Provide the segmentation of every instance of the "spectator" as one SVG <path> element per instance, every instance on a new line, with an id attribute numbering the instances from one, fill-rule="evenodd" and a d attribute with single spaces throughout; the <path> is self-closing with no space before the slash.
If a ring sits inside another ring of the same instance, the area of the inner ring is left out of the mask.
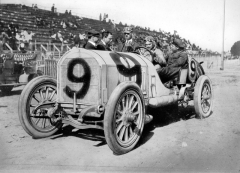
<path id="1" fill-rule="evenodd" d="M 70 10 L 68 14 L 71 16 L 72 15 L 71 10 Z"/>
<path id="2" fill-rule="evenodd" d="M 22 39 L 22 38 L 21 34 L 17 33 L 16 34 L 16 40 L 21 41 Z"/>
<path id="3" fill-rule="evenodd" d="M 32 32 L 28 32 L 26 28 L 23 30 L 22 31 L 20 35 L 20 37 L 19 39 L 16 35 L 16 39 L 18 39 L 18 40 L 23 42 L 24 43 L 24 47 L 27 48 L 29 48 L 29 44 L 32 39 L 32 36 L 36 34 Z"/>
<path id="4" fill-rule="evenodd" d="M 126 40 L 122 47 L 121 47 L 119 51 L 124 52 L 131 52 L 135 50 L 135 48 L 139 45 L 134 41 L 133 40 L 133 28 L 131 27 L 125 27 L 123 31 L 124 33 L 125 38 Z"/>
<path id="5" fill-rule="evenodd" d="M 36 17 L 35 19 L 35 23 L 37 26 L 41 26 L 41 18 L 40 17 Z"/>
<path id="6" fill-rule="evenodd" d="M 62 27 L 65 31 L 67 27 L 67 26 L 66 22 L 63 20 L 61 26 L 62 24 Z"/>
<path id="7" fill-rule="evenodd" d="M 22 41 L 21 43 L 20 41 L 19 48 L 22 53 L 26 53 L 27 52 L 26 49 L 25 45 Z"/>
<path id="8" fill-rule="evenodd" d="M 5 44 L 9 42 L 8 41 L 9 38 L 6 32 L 4 31 L 2 31 L 0 37 L 1 42 L 2 40 L 2 44 L 3 48 L 2 46 L 3 50 L 6 50 L 7 49 Z"/>
<path id="9" fill-rule="evenodd" d="M 51 36 L 51 38 L 54 38 L 54 41 L 60 42 L 59 41 L 63 43 L 64 39 L 63 41 L 63 35 L 62 37 L 61 31 L 58 31 L 57 33 Z"/>
<path id="10" fill-rule="evenodd" d="M 110 47 L 109 46 L 109 45 L 112 41 L 112 33 L 108 31 L 106 31 L 102 33 L 102 38 L 100 42 L 97 46 L 97 49 L 100 50 L 111 51 Z"/>
<path id="11" fill-rule="evenodd" d="M 49 33 L 49 35 L 50 39 L 53 34 L 54 36 L 55 30 L 54 28 L 50 28 Z"/>
<path id="12" fill-rule="evenodd" d="M 122 47 L 124 42 L 121 41 L 121 37 L 117 36 L 119 37 L 116 37 L 114 41 L 115 43 L 116 50 L 119 51 Z"/>
<path id="13" fill-rule="evenodd" d="M 25 37 L 26 41 L 25 45 L 28 49 L 29 47 L 30 42 L 34 39 L 32 37 L 36 34 L 31 31 L 29 31 L 27 36 L 26 39 Z"/>
<path id="14" fill-rule="evenodd" d="M 34 6 L 34 7 L 35 12 L 38 8 L 36 3 Z"/>
<path id="15" fill-rule="evenodd" d="M 81 34 L 80 32 L 79 34 L 75 35 L 73 39 L 74 45 L 77 47 L 82 47 L 87 43 L 87 39 L 85 33 Z"/>
<path id="16" fill-rule="evenodd" d="M 92 49 L 96 50 L 97 48 L 97 43 L 99 39 L 100 35 L 100 33 L 94 30 L 92 30 L 88 32 L 88 41 L 84 48 L 87 49 Z"/>
<path id="17" fill-rule="evenodd" d="M 68 16 L 68 11 L 66 9 L 65 14 L 65 16 Z"/>
<path id="18" fill-rule="evenodd" d="M 22 9 L 26 9 L 27 7 L 27 6 L 23 4 L 22 7 Z"/>
<path id="19" fill-rule="evenodd" d="M 73 28 L 73 24 L 70 20 L 68 23 L 68 26 L 71 28 Z"/>
<path id="20" fill-rule="evenodd" d="M 78 33 L 80 34 L 75 35 L 73 40 L 74 44 L 76 47 L 80 47 L 80 41 L 81 43 L 80 35 L 82 34 Z"/>
<path id="21" fill-rule="evenodd" d="M 54 5 L 55 5 L 54 3 L 53 6 L 51 8 L 51 12 L 54 13 L 55 12 L 54 8 L 55 9 Z"/>
<path id="22" fill-rule="evenodd" d="M 88 39 L 85 33 L 81 34 L 79 34 L 80 40 L 80 45 L 78 45 L 82 48 L 84 48 L 87 43 Z"/>
<path id="23" fill-rule="evenodd" d="M 68 35 L 66 40 L 67 42 L 72 44 L 74 39 L 74 36 L 70 31 L 69 35 Z"/>
<path id="24" fill-rule="evenodd" d="M 21 33 L 20 36 L 21 36 L 23 41 L 25 42 L 26 40 L 26 36 L 27 38 L 28 33 L 26 28 L 24 28 Z"/>
<path id="25" fill-rule="evenodd" d="M 0 33 L 3 32 L 4 24 L 1 20 L 0 23 Z"/>
<path id="26" fill-rule="evenodd" d="M 49 28 L 53 29 L 53 27 L 54 29 L 56 25 L 55 24 L 54 20 L 51 20 L 49 24 Z"/>
<path id="27" fill-rule="evenodd" d="M 7 34 L 9 38 L 9 43 L 10 47 L 14 50 L 16 50 L 16 40 L 15 36 L 16 38 L 16 33 L 14 28 L 13 28 L 12 24 L 10 24 L 8 25 Z"/>
<path id="28" fill-rule="evenodd" d="M 44 27 L 46 26 L 46 20 L 42 18 L 41 17 L 40 24 L 43 28 Z"/>
<path id="29" fill-rule="evenodd" d="M 15 30 L 17 33 L 19 30 L 19 25 L 18 24 L 14 24 Z"/>

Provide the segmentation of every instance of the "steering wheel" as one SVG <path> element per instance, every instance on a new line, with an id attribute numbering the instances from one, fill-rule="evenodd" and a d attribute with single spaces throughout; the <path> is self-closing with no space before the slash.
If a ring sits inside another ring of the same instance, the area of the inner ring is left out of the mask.
<path id="1" fill-rule="evenodd" d="M 134 53 L 136 53 L 140 55 L 144 56 L 143 53 L 141 49 L 144 49 L 149 52 L 152 57 L 153 55 L 153 54 L 150 49 L 147 48 L 143 46 L 137 46 L 133 52 Z"/>

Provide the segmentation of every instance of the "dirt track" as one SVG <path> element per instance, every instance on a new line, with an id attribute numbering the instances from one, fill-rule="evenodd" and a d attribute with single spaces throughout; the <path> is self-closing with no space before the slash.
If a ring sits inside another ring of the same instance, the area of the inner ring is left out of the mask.
<path id="1" fill-rule="evenodd" d="M 108 147 L 104 139 L 102 131 L 96 130 L 80 130 L 71 132 L 71 129 L 65 128 L 63 132 L 49 138 L 34 140 L 25 132 L 21 126 L 18 118 L 17 109 L 18 99 L 21 92 L 21 87 L 15 88 L 9 96 L 0 96 L 0 129 L 1 133 L 0 140 L 0 172 L 27 172 L 43 172 L 41 171 L 52 172 L 88 171 L 95 172 L 149 172 L 153 171 L 158 172 L 164 172 L 168 171 L 173 172 L 239 172 L 240 170 L 240 120 L 239 116 L 240 108 L 240 73 L 239 75 L 240 66 L 235 64 L 234 68 L 227 67 L 223 74 L 217 70 L 208 73 L 213 82 L 214 88 L 214 105 L 213 114 L 208 118 L 204 120 L 196 119 L 191 105 L 186 109 L 180 109 L 180 115 L 184 117 L 184 120 L 173 122 L 168 113 L 159 113 L 158 117 L 154 117 L 154 122 L 144 129 L 144 133 L 138 146 L 134 150 L 127 154 L 119 156 L 115 156 Z"/>

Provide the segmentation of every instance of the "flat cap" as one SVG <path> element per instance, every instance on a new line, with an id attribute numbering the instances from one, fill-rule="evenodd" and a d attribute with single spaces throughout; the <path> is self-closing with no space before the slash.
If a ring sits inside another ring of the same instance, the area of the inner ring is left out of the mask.
<path id="1" fill-rule="evenodd" d="M 88 35 L 90 36 L 94 36 L 99 37 L 100 35 L 100 33 L 94 30 L 90 30 L 89 32 L 88 30 Z"/>
<path id="2" fill-rule="evenodd" d="M 181 39 L 177 39 L 175 38 L 172 43 L 172 44 L 176 45 L 176 46 L 181 48 L 185 48 L 185 44 L 183 43 Z"/>

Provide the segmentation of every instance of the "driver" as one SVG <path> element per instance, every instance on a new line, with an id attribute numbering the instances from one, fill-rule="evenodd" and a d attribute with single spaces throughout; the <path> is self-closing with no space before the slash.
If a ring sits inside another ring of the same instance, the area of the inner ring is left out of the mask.
<path id="1" fill-rule="evenodd" d="M 168 54 L 166 57 L 167 62 L 166 67 L 156 69 L 163 83 L 167 82 L 172 79 L 173 79 L 177 76 L 180 69 L 187 66 L 188 64 L 188 56 L 186 52 L 185 51 L 185 44 L 179 39 L 177 39 L 175 38 L 172 43 L 171 45 L 172 53 Z"/>
<path id="2" fill-rule="evenodd" d="M 145 39 L 145 47 L 151 51 L 148 51 L 143 49 L 144 53 L 143 51 L 143 56 L 153 63 L 154 64 L 156 69 L 157 69 L 166 65 L 166 61 L 163 55 L 163 52 L 159 49 L 158 49 L 155 41 L 153 37 L 151 36 L 147 36 Z"/>

